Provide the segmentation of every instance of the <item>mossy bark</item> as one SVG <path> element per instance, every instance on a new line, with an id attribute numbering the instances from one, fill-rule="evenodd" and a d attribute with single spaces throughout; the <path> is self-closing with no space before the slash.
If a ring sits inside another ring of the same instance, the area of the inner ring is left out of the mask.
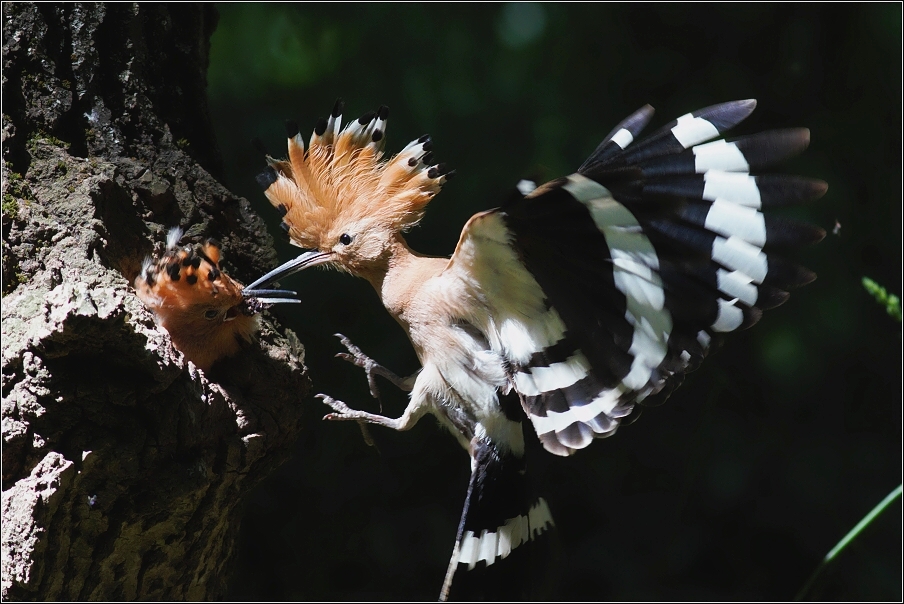
<path id="1" fill-rule="evenodd" d="M 2 343 L 3 524 L 2 597 L 11 600 L 217 599 L 224 596 L 228 571 L 234 555 L 243 495 L 288 456 L 301 426 L 301 401 L 310 390 L 301 343 L 267 317 L 258 341 L 205 375 L 181 357 L 130 288 L 144 256 L 178 223 L 192 233 L 220 239 L 231 275 L 245 282 L 274 265 L 276 258 L 264 225 L 243 198 L 235 197 L 215 180 L 221 167 L 206 108 L 207 52 L 217 16 L 211 4 L 3 4 L 3 263 Z"/>

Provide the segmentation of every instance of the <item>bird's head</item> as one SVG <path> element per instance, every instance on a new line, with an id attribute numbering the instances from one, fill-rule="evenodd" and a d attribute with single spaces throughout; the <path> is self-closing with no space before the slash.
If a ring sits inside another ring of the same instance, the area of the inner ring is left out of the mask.
<path id="1" fill-rule="evenodd" d="M 259 327 L 258 313 L 270 304 L 282 302 L 298 302 L 294 292 L 279 290 L 258 290 L 246 288 L 223 272 L 220 266 L 221 252 L 216 243 L 210 240 L 195 246 L 179 246 L 182 230 L 174 227 L 168 234 L 166 251 L 157 258 L 147 257 L 134 284 L 138 296 L 155 315 L 157 322 L 169 332 L 174 346 L 199 367 L 207 371 L 219 359 L 236 353 L 243 342 L 248 342 Z"/>
<path id="2" fill-rule="evenodd" d="M 295 122 L 287 122 L 288 156 L 286 160 L 275 160 L 267 155 L 268 169 L 257 177 L 267 198 L 282 214 L 282 227 L 288 234 L 292 243 L 309 251 L 264 276 L 251 286 L 260 286 L 311 266 L 326 265 L 360 276 L 366 276 L 380 267 L 400 233 L 414 226 L 422 217 L 427 204 L 454 173 L 446 170 L 444 164 L 433 164 L 432 140 L 426 135 L 410 143 L 398 154 L 385 161 L 383 155 L 389 110 L 384 106 L 353 121 L 342 129 L 342 102 L 338 100 L 329 118 L 318 121 L 307 148 Z"/>

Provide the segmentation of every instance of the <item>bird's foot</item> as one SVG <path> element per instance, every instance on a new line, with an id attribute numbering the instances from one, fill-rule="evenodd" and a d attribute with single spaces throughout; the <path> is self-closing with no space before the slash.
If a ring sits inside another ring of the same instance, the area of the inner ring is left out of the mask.
<path id="1" fill-rule="evenodd" d="M 324 394 L 319 394 L 315 397 L 320 399 L 335 411 L 326 415 L 323 419 L 331 421 L 344 421 L 353 420 L 362 423 L 367 423 L 381 425 L 398 430 L 400 419 L 395 419 L 358 410 L 351 409 L 347 404 Z M 365 434 L 366 440 L 369 435 Z"/>
<path id="2" fill-rule="evenodd" d="M 343 334 L 335 334 L 348 351 L 347 353 L 336 353 L 336 357 L 347 361 L 365 370 L 371 395 L 380 402 L 380 395 L 376 383 L 375 376 L 380 375 L 404 391 L 409 392 L 413 389 L 413 378 L 402 378 L 378 363 L 365 354 Z"/>

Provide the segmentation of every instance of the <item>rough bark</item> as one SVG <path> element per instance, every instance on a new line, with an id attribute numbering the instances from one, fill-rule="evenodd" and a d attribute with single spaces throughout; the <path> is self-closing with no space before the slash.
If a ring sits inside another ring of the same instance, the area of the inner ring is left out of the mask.
<path id="1" fill-rule="evenodd" d="M 2 347 L 3 521 L 2 597 L 11 600 L 215 599 L 223 596 L 236 541 L 242 496 L 288 455 L 300 427 L 300 402 L 309 389 L 302 348 L 295 337 L 266 318 L 259 341 L 206 375 L 181 357 L 130 288 L 143 259 L 176 223 L 193 233 L 221 239 L 231 274 L 244 282 L 276 263 L 269 235 L 245 199 L 235 197 L 214 179 L 220 164 L 206 109 L 205 78 L 209 37 L 217 19 L 212 5 L 58 4 L 3 4 L 3 262 Z"/>

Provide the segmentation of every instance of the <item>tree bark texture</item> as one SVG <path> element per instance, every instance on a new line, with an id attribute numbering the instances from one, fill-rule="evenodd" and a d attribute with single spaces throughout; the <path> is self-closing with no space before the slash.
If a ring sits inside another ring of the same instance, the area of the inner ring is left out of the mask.
<path id="1" fill-rule="evenodd" d="M 2 521 L 2 598 L 12 600 L 216 599 L 223 596 L 236 545 L 242 497 L 289 454 L 301 426 L 301 401 L 310 389 L 301 344 L 267 317 L 257 342 L 204 375 L 177 352 L 130 287 L 143 260 L 172 225 L 182 225 L 188 235 L 211 236 L 222 241 L 229 273 L 245 282 L 276 264 L 266 227 L 244 198 L 237 198 L 215 180 L 221 166 L 205 106 L 208 41 L 218 18 L 211 4 L 3 4 L 3 86 Z"/>

